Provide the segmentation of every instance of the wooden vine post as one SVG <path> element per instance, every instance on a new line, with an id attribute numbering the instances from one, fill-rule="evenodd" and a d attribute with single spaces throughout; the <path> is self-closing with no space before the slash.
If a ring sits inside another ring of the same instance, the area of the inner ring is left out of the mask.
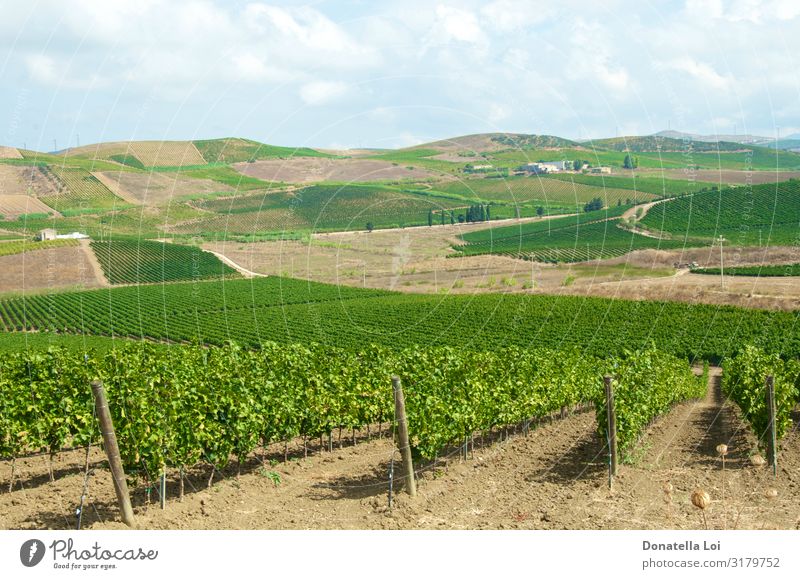
<path id="1" fill-rule="evenodd" d="M 605 374 L 604 379 L 606 402 L 607 424 L 607 440 L 609 456 L 609 488 L 612 488 L 613 482 L 613 477 L 616 476 L 618 468 L 618 455 L 617 440 L 616 417 L 613 386 L 611 376 Z"/>
<path id="2" fill-rule="evenodd" d="M 95 401 L 96 412 L 100 425 L 104 446 L 110 465 L 115 490 L 122 515 L 123 522 L 131 527 L 135 527 L 135 521 L 132 509 L 126 480 L 121 460 L 117 441 L 102 382 L 97 380 L 90 383 Z"/>
<path id="3" fill-rule="evenodd" d="M 404 397 L 400 378 L 395 375 L 391 377 L 393 387 L 395 406 L 395 416 L 398 426 L 398 444 L 400 448 L 402 458 L 404 474 L 404 478 L 408 492 L 412 497 L 416 497 L 416 484 L 411 452 L 405 408 Z"/>
<path id="4" fill-rule="evenodd" d="M 773 471 L 773 475 L 777 477 L 777 448 L 776 425 L 776 408 L 774 384 L 774 378 L 771 374 L 766 377 L 766 403 L 768 415 L 767 446 L 768 461 Z"/>

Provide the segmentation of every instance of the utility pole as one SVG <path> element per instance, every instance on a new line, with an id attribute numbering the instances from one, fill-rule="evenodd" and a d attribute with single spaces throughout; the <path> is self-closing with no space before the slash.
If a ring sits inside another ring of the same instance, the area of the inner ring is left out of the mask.
<path id="1" fill-rule="evenodd" d="M 720 261 L 721 289 L 725 290 L 724 289 L 724 265 L 723 246 L 724 238 L 721 234 L 718 239 L 720 246 Z"/>

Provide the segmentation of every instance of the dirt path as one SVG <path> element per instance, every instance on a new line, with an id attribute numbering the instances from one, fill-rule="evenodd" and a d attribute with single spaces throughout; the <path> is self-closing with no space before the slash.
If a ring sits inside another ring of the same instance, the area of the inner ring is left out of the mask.
<path id="1" fill-rule="evenodd" d="M 799 437 L 797 431 L 784 438 L 780 473 L 776 480 L 767 468 L 752 465 L 750 457 L 757 447 L 755 437 L 741 418 L 737 407 L 725 399 L 720 389 L 721 370 L 712 367 L 706 399 L 678 405 L 669 415 L 654 423 L 640 446 L 641 454 L 632 464 L 622 466 L 616 485 L 613 499 L 603 520 L 602 528 L 676 528 L 695 529 L 703 526 L 700 513 L 690 502 L 691 493 L 698 487 L 709 493 L 713 502 L 706 514 L 709 528 L 746 529 L 771 528 L 794 529 L 800 525 L 800 508 L 796 507 L 797 485 L 800 479 L 797 474 Z M 716 447 L 725 443 L 729 450 L 724 471 Z M 663 488 L 667 482 L 674 486 L 671 506 L 666 503 Z M 778 489 L 778 498 L 770 502 L 763 494 L 768 487 Z"/>
<path id="2" fill-rule="evenodd" d="M 577 214 L 564 214 L 519 218 L 498 219 L 484 222 L 472 223 L 461 223 L 438 225 L 434 226 L 437 231 L 448 231 L 452 230 L 454 236 L 458 234 L 504 226 L 539 221 L 544 221 L 578 215 Z M 325 239 L 331 237 L 354 235 L 369 235 L 371 232 L 364 230 L 353 230 L 349 231 L 342 231 L 319 233 L 312 234 L 312 237 L 318 239 Z M 417 229 L 424 231 L 424 225 L 417 228 L 408 227 L 406 228 L 388 228 L 373 231 L 389 233 L 397 231 L 407 231 Z"/>
<path id="3" fill-rule="evenodd" d="M 90 244 L 90 240 L 86 239 L 81 239 L 79 242 L 82 249 L 86 257 L 86 259 L 98 284 L 103 287 L 108 287 L 110 284 L 106 277 L 98 260 Z"/>
<path id="4" fill-rule="evenodd" d="M 252 271 L 241 266 L 223 254 L 213 251 L 206 249 L 203 250 L 211 253 L 217 257 L 223 262 L 236 270 L 246 278 L 261 277 L 268 277 L 268 275 Z"/>

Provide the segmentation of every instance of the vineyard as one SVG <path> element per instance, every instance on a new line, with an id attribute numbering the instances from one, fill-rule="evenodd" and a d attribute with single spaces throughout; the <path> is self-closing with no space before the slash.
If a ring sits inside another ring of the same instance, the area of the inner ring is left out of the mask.
<path id="1" fill-rule="evenodd" d="M 65 216 L 78 215 L 85 213 L 95 213 L 115 209 L 125 208 L 129 205 L 116 196 L 92 174 L 84 169 L 52 166 L 44 166 L 40 168 L 44 173 L 55 185 L 55 193 L 40 196 L 41 200 Z"/>
<path id="2" fill-rule="evenodd" d="M 464 201 L 406 192 L 386 187 L 351 185 L 342 186 L 320 185 L 287 192 L 262 192 L 225 199 L 214 199 L 201 202 L 196 205 L 208 211 L 219 213 L 225 219 L 213 218 L 189 227 L 199 227 L 206 231 L 224 230 L 239 233 L 252 233 L 258 229 L 276 231 L 281 231 L 287 228 L 324 230 L 364 230 L 367 223 L 372 223 L 375 228 L 427 225 L 430 210 L 439 211 L 464 206 Z"/>
<path id="3" fill-rule="evenodd" d="M 453 247 L 462 255 L 497 254 L 550 263 L 569 263 L 617 257 L 638 249 L 664 249 L 681 248 L 685 245 L 681 240 L 661 239 L 635 234 L 618 226 L 617 220 L 611 218 L 624 212 L 629 207 L 621 206 L 606 210 L 594 211 L 556 219 L 490 229 L 466 234 L 461 237 L 466 243 Z"/>
<path id="4" fill-rule="evenodd" d="M 598 361 L 574 351 L 511 348 L 479 353 L 450 348 L 391 350 L 375 347 L 350 350 L 319 346 L 266 344 L 258 351 L 245 351 L 235 346 L 207 349 L 188 346 L 167 349 L 136 345 L 110 351 L 103 355 L 74 353 L 53 349 L 46 352 L 10 354 L 0 359 L 0 383 L 6 395 L 0 401 L 0 458 L 12 459 L 36 451 L 55 452 L 68 445 L 79 446 L 100 441 L 89 383 L 96 378 L 104 381 L 126 472 L 153 478 L 168 467 L 184 470 L 203 460 L 221 469 L 234 456 L 241 462 L 260 445 L 326 436 L 330 442 L 334 432 L 393 421 L 393 400 L 387 377 L 397 373 L 405 385 L 410 440 L 417 456 L 430 461 L 449 446 L 470 439 L 475 433 L 512 425 L 523 425 L 577 404 L 602 403 L 602 371 L 613 371 L 618 383 L 618 429 L 622 452 L 626 452 L 649 422 L 682 400 L 704 395 L 706 377 L 696 377 L 687 363 L 652 349 Z M 597 430 L 604 437 L 602 423 Z"/>
<path id="5" fill-rule="evenodd" d="M 330 155 L 311 149 L 302 147 L 296 148 L 267 145 L 246 139 L 236 138 L 229 138 L 225 139 L 199 140 L 193 142 L 207 163 L 215 163 L 222 162 L 227 163 L 246 162 L 260 159 L 298 157 L 329 157 Z"/>
<path id="6" fill-rule="evenodd" d="M 0 242 L 0 256 L 12 255 L 27 252 L 58 247 L 66 247 L 75 246 L 79 244 L 78 240 L 72 239 L 57 239 L 53 240 L 33 242 L 27 240 L 17 240 Z"/>
<path id="7" fill-rule="evenodd" d="M 635 200 L 640 200 L 649 198 L 670 197 L 712 188 L 714 183 L 698 181 L 692 181 L 637 174 L 630 176 L 613 175 L 569 174 L 553 174 L 540 177 L 546 180 L 558 180 L 601 188 L 607 188 L 611 190 L 628 190 L 628 197 L 634 196 L 630 191 L 635 191 Z"/>
<path id="8" fill-rule="evenodd" d="M 800 276 L 800 264 L 794 263 L 795 264 L 775 265 L 762 265 L 725 267 L 724 272 L 719 268 L 695 268 L 690 271 L 693 273 L 715 275 L 719 275 L 723 273 L 726 275 L 752 277 L 795 277 Z"/>
<path id="9" fill-rule="evenodd" d="M 780 183 L 738 187 L 700 192 L 654 206 L 642 220 L 641 224 L 653 231 L 661 231 L 671 235 L 672 239 L 695 238 L 711 239 L 722 234 L 729 245 L 793 245 L 797 236 L 797 225 L 800 221 L 800 180 L 791 180 Z"/>
<path id="10" fill-rule="evenodd" d="M 205 164 L 205 159 L 192 142 L 176 141 L 138 141 L 129 143 L 129 151 L 146 167 L 169 166 L 179 167 Z"/>
<path id="11" fill-rule="evenodd" d="M 605 205 L 612 206 L 618 203 L 626 204 L 654 200 L 656 195 L 606 183 L 596 178 L 581 179 L 576 174 L 574 180 L 537 176 L 521 177 L 472 179 L 435 185 L 437 190 L 460 195 L 472 203 L 492 201 L 517 204 L 539 204 L 546 207 L 551 205 L 560 206 L 582 207 L 585 203 L 596 198 L 602 199 Z M 632 181 L 627 179 L 619 180 Z"/>
<path id="12" fill-rule="evenodd" d="M 106 277 L 111 284 L 159 283 L 166 282 L 209 279 L 235 276 L 239 275 L 235 270 L 221 261 L 214 255 L 194 246 L 187 246 L 153 241 L 113 239 L 106 241 L 94 241 L 90 243 L 100 263 Z"/>
<path id="13" fill-rule="evenodd" d="M 643 348 L 652 341 L 661 350 L 688 359 L 719 360 L 737 353 L 745 342 L 788 357 L 800 355 L 800 337 L 795 330 L 796 316 L 792 313 L 675 302 L 632 301 L 564 296 L 487 294 L 475 295 L 410 295 L 272 277 L 260 279 L 118 288 L 0 300 L 0 326 L 9 331 L 31 331 L 108 336 L 221 345 L 231 340 L 252 348 L 268 341 L 283 343 L 315 343 L 351 347 L 372 343 L 400 349 L 415 346 L 451 346 L 479 351 L 509 346 L 558 348 L 576 346 L 589 355 L 606 356 Z"/>
<path id="14" fill-rule="evenodd" d="M 792 412 L 800 400 L 800 360 L 784 360 L 776 353 L 767 353 L 753 346 L 747 346 L 738 355 L 726 360 L 724 366 L 722 389 L 741 408 L 744 418 L 749 422 L 757 436 L 762 440 L 766 435 L 770 420 L 765 395 L 765 379 L 767 375 L 774 376 L 776 418 L 776 438 L 781 439 L 792 427 Z"/>

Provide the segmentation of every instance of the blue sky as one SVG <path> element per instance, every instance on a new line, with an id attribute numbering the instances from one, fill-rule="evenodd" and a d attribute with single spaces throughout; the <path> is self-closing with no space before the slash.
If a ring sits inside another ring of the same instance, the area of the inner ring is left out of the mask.
<path id="1" fill-rule="evenodd" d="M 797 113 L 800 108 L 800 3 L 795 0 L 692 0 L 676 2 L 494 0 L 486 2 L 384 1 L 256 2 L 205 0 L 30 0 L 0 0 L 0 143 L 44 150 L 94 142 L 136 139 L 181 139 L 243 136 L 274 144 L 336 148 L 405 146 L 461 134 L 498 131 L 550 134 L 578 138 L 650 133 L 667 128 L 705 133 L 787 134 L 800 131 Z"/>

